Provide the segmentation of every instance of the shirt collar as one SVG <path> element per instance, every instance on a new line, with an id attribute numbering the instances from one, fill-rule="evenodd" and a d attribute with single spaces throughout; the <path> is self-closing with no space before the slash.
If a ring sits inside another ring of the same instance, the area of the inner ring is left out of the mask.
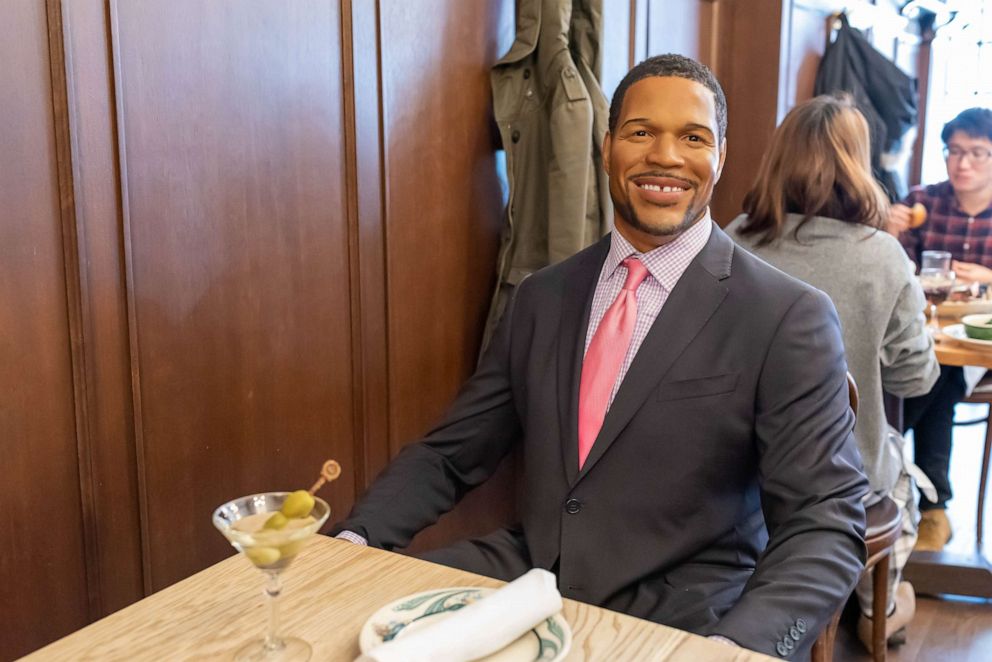
<path id="1" fill-rule="evenodd" d="M 667 292 L 671 292 L 691 262 L 707 243 L 712 230 L 712 221 L 708 206 L 703 217 L 669 243 L 645 253 L 639 253 L 619 231 L 614 230 L 611 235 L 611 245 L 609 253 L 604 264 L 603 274 L 607 279 L 612 278 L 618 266 L 628 257 L 635 256 L 644 264 L 650 274 Z"/>

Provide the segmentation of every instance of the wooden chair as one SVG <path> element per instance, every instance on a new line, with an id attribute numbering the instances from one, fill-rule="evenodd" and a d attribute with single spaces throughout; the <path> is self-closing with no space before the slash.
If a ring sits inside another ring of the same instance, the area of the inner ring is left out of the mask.
<path id="1" fill-rule="evenodd" d="M 873 661 L 882 662 L 886 659 L 885 615 L 888 603 L 888 579 L 891 555 L 902 529 L 902 514 L 893 499 L 886 497 L 866 509 L 866 521 L 865 542 L 867 549 L 867 557 L 863 576 L 871 572 L 873 584 L 872 608 L 873 612 L 872 635 Z M 815 642 L 811 654 L 811 662 L 832 662 L 837 629 L 842 610 L 841 608 L 833 617 L 828 625 Z M 852 376 L 848 373 L 848 385 L 852 411 L 857 415 L 858 397 L 857 387 Z"/>
<path id="2" fill-rule="evenodd" d="M 966 397 L 963 402 L 975 404 L 989 404 L 989 412 L 987 417 L 971 421 L 959 422 L 955 421 L 955 425 L 969 425 L 983 423 L 987 425 L 984 448 L 982 459 L 978 495 L 976 530 L 976 543 L 979 549 L 982 547 L 983 541 L 984 514 L 990 458 L 992 451 L 992 377 L 986 375 L 978 384 L 970 396 Z"/>

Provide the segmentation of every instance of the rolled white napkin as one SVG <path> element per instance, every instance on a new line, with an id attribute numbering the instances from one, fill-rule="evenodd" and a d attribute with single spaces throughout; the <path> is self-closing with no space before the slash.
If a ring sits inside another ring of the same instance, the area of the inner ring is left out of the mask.
<path id="1" fill-rule="evenodd" d="M 438 660 L 449 662 L 466 662 L 484 657 L 498 651 L 511 643 L 545 619 L 562 610 L 562 599 L 557 589 L 555 576 L 546 570 L 532 569 L 524 575 L 491 594 L 459 610 L 448 618 L 429 625 L 376 647 L 358 658 L 358 662 L 432 662 Z"/>

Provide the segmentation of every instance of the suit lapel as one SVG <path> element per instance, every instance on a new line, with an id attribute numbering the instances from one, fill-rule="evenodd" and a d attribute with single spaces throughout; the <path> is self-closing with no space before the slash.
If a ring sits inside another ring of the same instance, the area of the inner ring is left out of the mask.
<path id="1" fill-rule="evenodd" d="M 572 271 L 563 275 L 563 298 L 559 328 L 557 392 L 560 426 L 563 437 L 562 458 L 569 484 L 574 482 L 578 473 L 578 448 L 577 431 L 578 399 L 582 360 L 593 294 L 604 261 L 609 251 L 611 238 L 608 234 L 594 248 L 583 255 Z"/>
<path id="2" fill-rule="evenodd" d="M 707 244 L 691 263 L 669 296 L 639 349 L 606 416 L 600 432 L 582 469 L 570 483 L 579 481 L 592 469 L 617 438 L 627 424 L 667 373 L 675 361 L 698 334 L 726 297 L 728 288 L 722 281 L 729 277 L 734 243 L 715 224 Z M 577 441 L 571 462 L 577 464 Z M 575 370 L 576 392 L 580 372 Z"/>

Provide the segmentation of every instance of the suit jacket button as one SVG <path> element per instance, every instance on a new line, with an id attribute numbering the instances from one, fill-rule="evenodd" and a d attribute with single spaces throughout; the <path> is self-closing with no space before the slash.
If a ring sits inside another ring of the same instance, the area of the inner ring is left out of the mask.
<path id="1" fill-rule="evenodd" d="M 573 498 L 571 498 L 566 501 L 565 505 L 565 509 L 567 513 L 572 514 L 576 514 L 580 511 L 582 507 L 581 502 Z"/>
<path id="2" fill-rule="evenodd" d="M 785 646 L 783 642 L 779 641 L 776 645 L 776 650 L 778 654 L 782 657 L 787 656 L 789 651 Z"/>
<path id="3" fill-rule="evenodd" d="M 791 638 L 785 637 L 782 642 L 787 651 L 791 651 L 795 648 L 795 644 Z"/>
<path id="4" fill-rule="evenodd" d="M 805 634 L 807 631 L 807 624 L 805 620 L 801 618 L 797 618 L 795 625 L 796 629 L 801 633 L 799 634 Z"/>
<path id="5" fill-rule="evenodd" d="M 519 130 L 514 130 L 511 134 L 511 141 L 514 143 L 518 143 L 520 139 L 521 135 Z"/>
<path id="6" fill-rule="evenodd" d="M 793 626 L 794 627 L 790 627 L 789 635 L 793 640 L 798 641 L 800 638 L 802 633 L 800 633 L 797 627 Z"/>

